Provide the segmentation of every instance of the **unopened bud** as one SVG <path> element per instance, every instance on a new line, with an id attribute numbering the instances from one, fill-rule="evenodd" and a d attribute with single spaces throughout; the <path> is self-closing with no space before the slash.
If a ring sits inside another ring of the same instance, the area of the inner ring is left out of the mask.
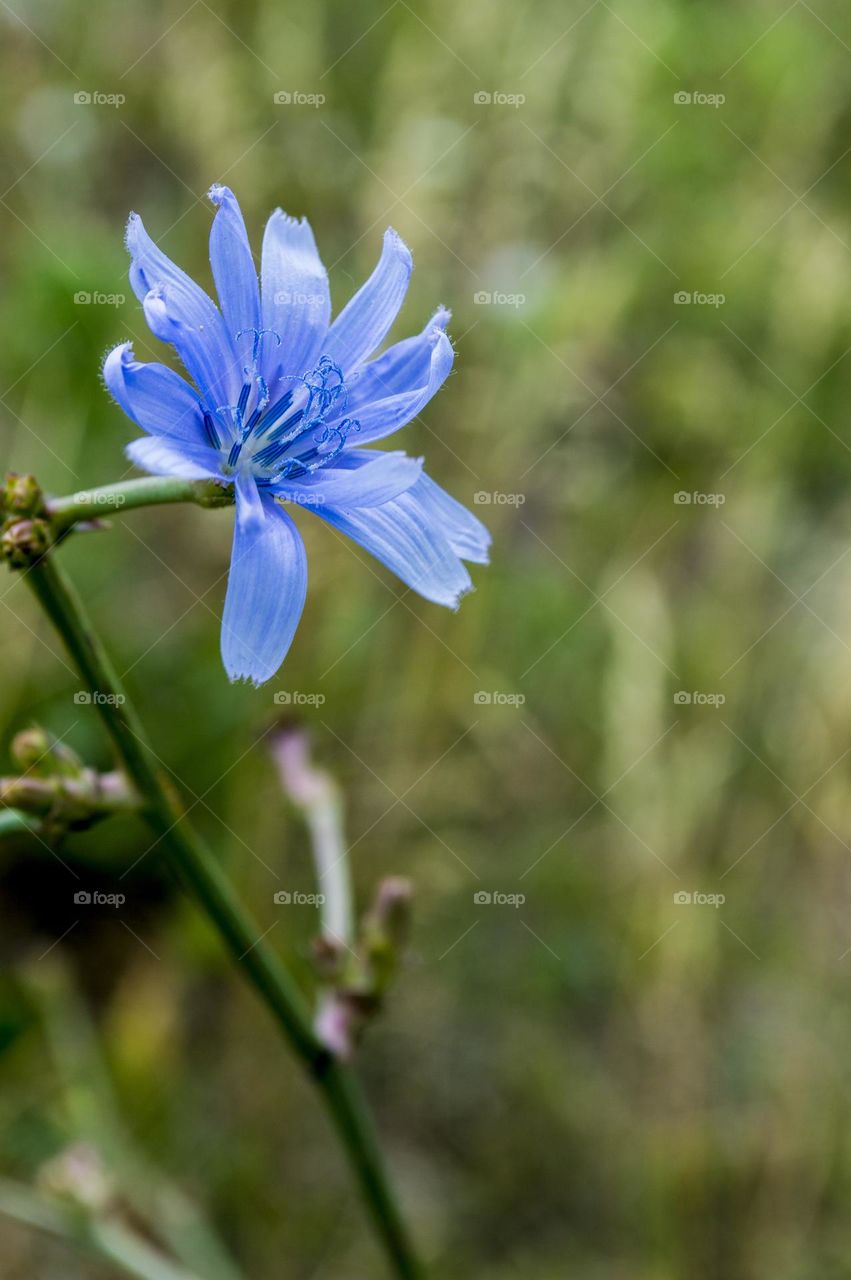
<path id="1" fill-rule="evenodd" d="M 60 776 L 68 778 L 79 778 L 84 771 L 84 766 L 79 756 L 69 746 L 57 740 L 40 726 L 35 725 L 16 734 L 10 745 L 10 753 L 15 763 L 22 771 L 39 776 Z"/>
<path id="2" fill-rule="evenodd" d="M 33 770 L 49 755 L 53 741 L 51 737 L 41 726 L 34 726 L 16 734 L 12 740 L 10 747 L 11 756 L 17 766 L 23 770 Z"/>
<path id="3" fill-rule="evenodd" d="M 410 925 L 413 894 L 413 886 L 410 880 L 396 876 L 384 878 L 379 885 L 373 905 L 364 923 L 368 933 L 374 932 L 386 939 L 389 944 L 397 950 L 403 946 L 407 940 Z"/>
<path id="4" fill-rule="evenodd" d="M 385 990 L 391 983 L 409 932 L 413 889 L 410 881 L 401 877 L 389 877 L 380 883 L 372 908 L 363 919 L 362 939 L 372 986 L 377 993 Z"/>
<path id="5" fill-rule="evenodd" d="M 50 542 L 49 526 L 44 519 L 34 518 L 8 521 L 2 535 L 0 546 L 3 555 L 14 570 L 26 568 L 37 562 L 49 548 Z"/>
<path id="6" fill-rule="evenodd" d="M 33 517 L 44 515 L 45 507 L 43 493 L 34 476 L 30 474 L 21 475 L 11 472 L 6 475 L 3 496 L 3 505 L 6 512 L 10 514 Z"/>

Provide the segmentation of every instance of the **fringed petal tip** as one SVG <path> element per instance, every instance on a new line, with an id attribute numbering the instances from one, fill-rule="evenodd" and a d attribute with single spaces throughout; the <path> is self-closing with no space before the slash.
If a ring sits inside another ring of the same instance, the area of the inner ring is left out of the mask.
<path id="1" fill-rule="evenodd" d="M 453 613 L 457 613 L 460 609 L 462 601 L 468 596 L 473 594 L 476 590 L 475 586 L 471 581 L 470 585 L 466 586 L 460 588 L 454 601 L 447 606 Z"/>
<path id="2" fill-rule="evenodd" d="M 207 197 L 217 208 L 227 201 L 232 199 L 235 203 L 235 197 L 231 189 L 222 184 L 214 183 L 209 189 L 207 193 Z"/>
<path id="3" fill-rule="evenodd" d="M 140 215 L 135 212 L 131 212 L 128 217 L 125 229 L 124 238 L 125 247 L 132 257 L 136 251 L 136 241 L 141 221 Z"/>
<path id="4" fill-rule="evenodd" d="M 257 679 L 250 673 L 235 673 L 226 669 L 226 674 L 230 684 L 239 686 L 244 685 L 256 690 L 260 688 L 272 678 L 271 675 L 265 679 Z"/>
<path id="5" fill-rule="evenodd" d="M 287 227 L 294 228 L 309 228 L 309 223 L 305 216 L 299 217 L 287 214 L 282 208 L 276 207 L 269 217 L 268 222 L 283 222 Z"/>

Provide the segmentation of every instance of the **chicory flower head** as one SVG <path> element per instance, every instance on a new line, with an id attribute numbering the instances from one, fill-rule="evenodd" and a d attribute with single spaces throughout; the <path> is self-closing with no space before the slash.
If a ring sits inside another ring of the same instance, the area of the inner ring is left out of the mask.
<path id="1" fill-rule="evenodd" d="M 413 268 L 410 252 L 392 228 L 385 233 L 382 255 L 371 276 L 332 323 L 328 280 L 309 225 L 275 210 L 265 228 L 259 284 L 241 210 L 231 190 L 215 185 L 208 194 L 217 210 L 211 229 L 210 258 L 220 307 L 152 242 L 137 214 L 130 217 L 125 240 L 131 257 L 130 280 L 154 336 L 174 347 L 194 385 L 163 364 L 136 362 L 130 342 L 111 350 L 103 368 L 107 387 L 124 412 L 148 434 L 127 446 L 127 456 L 144 471 L 190 479 L 211 479 L 235 489 L 236 522 L 221 636 L 222 659 L 229 677 L 261 684 L 275 674 L 287 653 L 302 612 L 307 584 L 306 548 L 283 504 L 300 504 L 363 546 L 426 599 L 454 608 L 472 585 L 463 560 L 486 564 L 490 538 L 482 523 L 423 473 L 422 461 L 400 453 L 365 448 L 409 423 L 436 393 L 450 372 L 454 352 L 445 331 L 450 314 L 441 307 L 419 335 L 398 342 L 370 361 L 399 313 Z"/>

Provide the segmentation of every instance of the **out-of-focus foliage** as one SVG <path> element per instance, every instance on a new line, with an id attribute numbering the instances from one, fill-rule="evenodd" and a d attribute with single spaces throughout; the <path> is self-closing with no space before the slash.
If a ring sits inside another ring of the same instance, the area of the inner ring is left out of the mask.
<path id="1" fill-rule="evenodd" d="M 495 553 L 457 616 L 423 603 L 303 512 L 312 575 L 306 615 L 281 676 L 259 692 L 225 683 L 217 651 L 232 516 L 185 509 L 134 512 L 61 551 L 193 813 L 277 946 L 306 969 L 311 908 L 275 906 L 274 890 L 312 887 L 304 834 L 283 804 L 263 743 L 282 691 L 304 695 L 317 756 L 345 786 L 355 882 L 363 902 L 382 873 L 412 876 L 419 895 L 412 953 L 395 1000 L 365 1046 L 363 1068 L 416 1231 L 440 1277 L 808 1280 L 843 1273 L 851 1245 L 847 1068 L 851 1046 L 851 858 L 848 795 L 851 712 L 850 200 L 851 12 L 837 0 L 597 3 L 379 3 L 135 5 L 13 0 L 3 7 L 0 410 L 3 461 L 61 493 L 119 478 L 131 427 L 99 386 L 99 359 L 109 344 L 133 336 L 140 358 L 159 358 L 126 282 L 121 226 L 131 208 L 191 274 L 208 279 L 206 187 L 224 180 L 237 190 L 255 240 L 275 204 L 312 219 L 339 306 L 371 268 L 388 222 L 411 244 L 417 266 L 399 332 L 417 331 L 438 301 L 453 307 L 458 372 L 398 445 L 427 456 L 430 473 L 491 523 Z M 251 1279 L 379 1275 L 380 1264 L 317 1104 L 198 916 L 159 863 L 143 826 L 124 820 L 73 838 L 59 862 L 32 841 L 2 845 L 4 988 L 0 1007 L 2 1172 L 23 1181 L 78 1133 L 26 974 L 50 945 L 94 1014 L 121 1114 L 139 1152 L 195 1198 Z M 96 765 L 110 759 L 95 716 L 22 583 L 2 582 L 0 707 L 7 736 L 35 717 Z M 4 1222 L 0 1235 L 3 1278 L 112 1275 L 57 1245 Z M 79 887 L 114 889 L 128 866 L 120 914 L 75 907 Z M 476 904 L 475 893 L 526 895 L 522 905 Z M 725 895 L 724 905 L 675 902 L 676 893 Z M 78 94 L 125 95 L 120 105 L 74 103 Z M 78 294 L 127 295 L 119 304 L 74 301 Z"/>

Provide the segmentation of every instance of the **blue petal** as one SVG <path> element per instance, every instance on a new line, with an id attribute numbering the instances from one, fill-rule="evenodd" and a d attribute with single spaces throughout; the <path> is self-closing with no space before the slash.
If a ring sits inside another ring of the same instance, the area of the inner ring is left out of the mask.
<path id="1" fill-rule="evenodd" d="M 263 528 L 266 517 L 265 508 L 260 495 L 254 475 L 249 470 L 239 470 L 235 477 L 236 518 L 244 533 L 258 532 Z"/>
<path id="2" fill-rule="evenodd" d="M 450 373 L 454 358 L 454 353 L 450 340 L 442 329 L 436 327 L 428 336 L 429 354 L 428 363 L 421 362 L 421 383 L 410 390 L 351 409 L 347 406 L 347 416 L 355 416 L 359 424 L 357 436 L 358 443 L 368 443 L 383 438 L 404 426 L 414 418 L 437 392 Z"/>
<path id="3" fill-rule="evenodd" d="M 457 607 L 461 597 L 472 588 L 469 574 L 439 526 L 432 521 L 430 514 L 416 498 L 415 487 L 383 506 L 356 509 L 317 508 L 315 512 L 335 528 L 357 542 L 394 572 L 402 581 L 427 599 L 442 605 Z"/>
<path id="4" fill-rule="evenodd" d="M 282 343 L 276 350 L 267 338 L 266 357 L 273 374 L 269 381 L 282 375 L 301 376 L 312 369 L 323 349 L 323 342 L 328 331 L 331 307 L 327 274 L 319 256 L 312 231 L 306 220 L 298 221 L 277 210 L 269 218 L 264 234 L 261 269 L 263 326 L 278 334 Z"/>
<path id="5" fill-rule="evenodd" d="M 222 482 L 220 467 L 220 455 L 212 448 L 162 436 L 150 436 L 137 439 L 128 444 L 125 449 L 126 456 L 141 469 L 155 475 L 168 475 L 190 480 L 214 479 Z"/>
<path id="6" fill-rule="evenodd" d="M 363 406 L 416 388 L 428 380 L 430 363 L 434 345 L 434 330 L 445 330 L 451 316 L 447 309 L 440 307 L 420 334 L 403 340 L 387 349 L 381 356 L 363 366 L 348 384 L 347 414 L 357 417 L 357 411 Z"/>
<path id="7" fill-rule="evenodd" d="M 390 501 L 412 487 L 422 474 L 423 460 L 409 457 L 401 452 L 378 452 L 364 451 L 356 456 L 346 453 L 340 455 L 337 466 L 324 468 L 300 480 L 283 480 L 269 487 L 283 500 L 311 507 L 322 506 L 353 508 L 378 506 Z"/>
<path id="8" fill-rule="evenodd" d="M 411 498 L 417 502 L 425 516 L 441 529 L 455 552 L 462 559 L 470 562 L 484 564 L 489 563 L 490 533 L 477 517 L 449 494 L 427 475 L 423 474 L 410 492 Z"/>
<path id="9" fill-rule="evenodd" d="M 127 415 L 147 433 L 178 438 L 190 443 L 205 444 L 206 437 L 199 397 L 186 381 L 166 366 L 156 363 L 143 363 L 135 361 L 131 343 L 123 343 L 107 355 L 102 372 L 108 390 Z"/>
<path id="10" fill-rule="evenodd" d="M 352 371 L 380 345 L 394 322 L 405 297 L 413 265 L 410 252 L 396 232 L 389 228 L 385 233 L 381 258 L 370 278 L 352 298 L 331 326 L 323 350 L 347 372 Z"/>
<path id="11" fill-rule="evenodd" d="M 236 340 L 236 334 L 260 331 L 261 324 L 258 280 L 243 218 L 238 202 L 229 188 L 215 184 L 207 194 L 217 208 L 210 235 L 210 260 L 222 314 L 232 337 Z M 241 341 L 239 350 L 250 353 L 253 349 L 250 334 Z"/>
<path id="12" fill-rule="evenodd" d="M 242 363 L 218 309 L 204 291 L 157 247 L 147 234 L 138 215 L 134 214 L 129 219 L 125 242 L 131 255 L 130 281 L 135 293 L 145 306 L 146 316 L 155 336 L 174 345 L 210 409 L 235 401 L 242 379 Z"/>
<path id="13" fill-rule="evenodd" d="M 234 541 L 222 627 L 221 648 L 224 665 L 231 680 L 248 679 L 257 686 L 271 678 L 284 660 L 302 613 L 307 586 L 307 560 L 303 542 L 294 524 L 279 505 L 265 497 L 266 521 L 259 531 L 243 529 L 238 520 L 235 525 Z"/>

